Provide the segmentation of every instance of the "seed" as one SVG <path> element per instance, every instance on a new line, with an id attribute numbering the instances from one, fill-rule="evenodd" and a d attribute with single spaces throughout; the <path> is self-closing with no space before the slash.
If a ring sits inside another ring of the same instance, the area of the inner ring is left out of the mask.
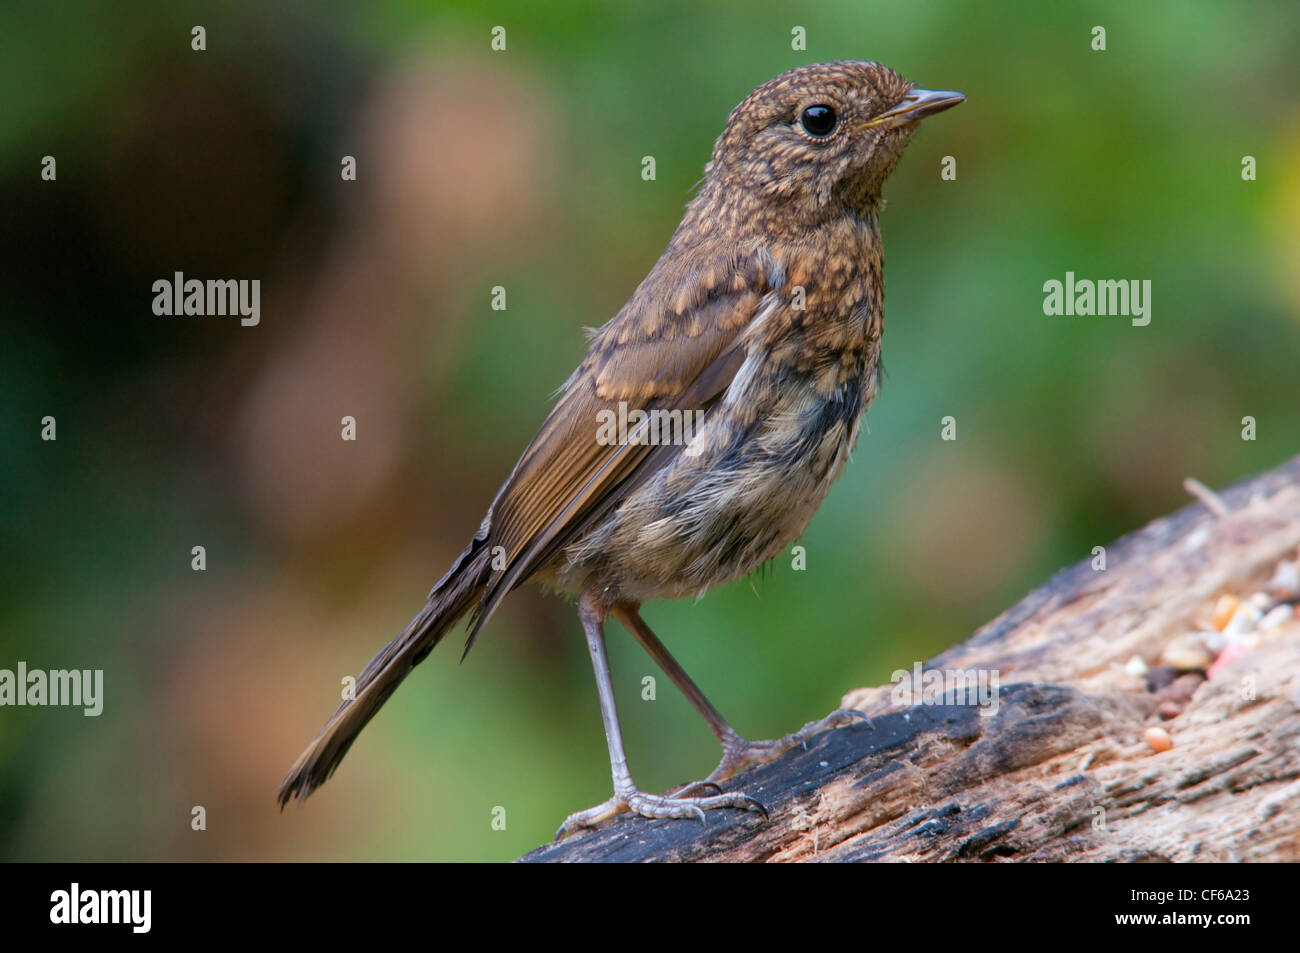
<path id="1" fill-rule="evenodd" d="M 1163 752 L 1173 749 L 1173 740 L 1166 730 L 1158 726 L 1154 726 L 1147 729 L 1145 733 L 1145 738 L 1150 747 L 1157 752 Z"/>
<path id="2" fill-rule="evenodd" d="M 1214 608 L 1211 618 L 1213 627 L 1221 631 L 1227 626 L 1240 605 L 1240 601 L 1235 596 L 1225 595 L 1220 597 Z"/>

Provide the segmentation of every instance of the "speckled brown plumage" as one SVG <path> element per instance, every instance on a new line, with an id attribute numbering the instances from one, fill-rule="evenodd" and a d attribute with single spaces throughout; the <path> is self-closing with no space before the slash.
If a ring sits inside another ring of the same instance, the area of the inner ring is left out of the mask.
<path id="1" fill-rule="evenodd" d="M 692 595 L 743 575 L 778 553 L 802 532 L 839 473 L 858 435 L 862 414 L 876 393 L 883 331 L 883 258 L 877 218 L 882 187 L 920 118 L 961 101 L 959 94 L 923 92 L 880 64 L 844 61 L 798 68 L 757 87 L 731 114 L 714 148 L 704 181 L 660 259 L 617 315 L 592 335 L 588 352 L 494 501 L 471 545 L 432 591 L 422 615 L 373 659 L 358 681 L 356 699 L 341 706 L 281 785 L 280 801 L 306 796 L 329 775 L 369 717 L 462 614 L 471 613 L 470 647 L 504 595 L 531 580 L 579 596 L 600 683 L 605 616 L 617 613 L 701 710 L 724 744 L 724 767 L 756 749 L 724 723 L 635 614 L 646 599 Z M 599 421 L 626 411 L 693 413 L 703 423 L 687 442 L 624 442 L 601 440 Z M 602 689 L 616 788 L 612 810 L 630 808 L 657 816 L 685 816 L 705 807 L 746 806 L 734 797 L 653 799 L 620 779 L 617 719 Z M 568 830 L 606 816 L 595 808 L 568 825 Z"/>

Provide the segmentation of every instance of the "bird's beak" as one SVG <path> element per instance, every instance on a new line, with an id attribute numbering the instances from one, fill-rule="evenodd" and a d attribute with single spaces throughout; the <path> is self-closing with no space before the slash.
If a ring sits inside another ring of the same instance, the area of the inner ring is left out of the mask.
<path id="1" fill-rule="evenodd" d="M 909 91 L 900 103 L 893 108 L 867 122 L 865 126 L 885 125 L 890 128 L 908 123 L 914 122 L 952 107 L 965 101 L 965 96 L 958 92 L 947 90 L 934 90 L 914 89 Z"/>

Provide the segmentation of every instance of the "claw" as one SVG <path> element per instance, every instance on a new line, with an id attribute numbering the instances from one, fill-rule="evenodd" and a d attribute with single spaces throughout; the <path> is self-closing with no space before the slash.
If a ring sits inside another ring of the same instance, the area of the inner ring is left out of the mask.
<path id="1" fill-rule="evenodd" d="M 689 792 L 695 791 L 701 789 L 711 789 L 716 794 L 722 794 L 721 786 L 712 781 L 704 780 L 690 782 L 674 792 L 671 796 L 675 798 L 679 798 L 687 796 Z"/>
<path id="2" fill-rule="evenodd" d="M 861 719 L 866 725 L 874 730 L 874 724 L 870 716 L 858 709 L 840 709 L 833 712 L 820 722 L 813 724 L 821 724 L 827 727 L 853 723 L 855 719 Z"/>

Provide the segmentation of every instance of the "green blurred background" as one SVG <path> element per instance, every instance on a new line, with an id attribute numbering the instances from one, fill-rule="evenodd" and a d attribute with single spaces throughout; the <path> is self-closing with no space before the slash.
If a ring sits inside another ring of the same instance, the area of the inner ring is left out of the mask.
<path id="1" fill-rule="evenodd" d="M 512 596 L 463 666 L 455 635 L 397 692 L 326 787 L 302 809 L 275 810 L 275 785 L 337 701 L 340 681 L 400 629 L 467 538 L 585 347 L 581 327 L 607 321 L 662 251 L 731 107 L 757 84 L 794 65 L 838 58 L 877 58 L 924 86 L 963 90 L 968 103 L 925 124 L 887 187 L 887 376 L 851 465 L 806 534 L 807 571 L 779 559 L 769 572 L 691 602 L 651 604 L 646 616 L 720 709 L 749 737 L 775 737 L 833 709 L 841 695 L 960 640 L 1060 567 L 1185 502 L 1185 475 L 1218 487 L 1296 453 L 1300 370 L 1300 7 L 1293 3 L 1085 3 L 891 2 L 554 4 L 382 1 L 364 4 L 115 2 L 9 5 L 0 17 L 1 397 L 0 668 L 104 668 L 106 710 L 0 708 L 0 857 L 11 859 L 509 859 L 548 839 L 565 815 L 609 796 L 608 762 L 589 664 L 572 608 L 527 590 Z M 712 736 L 664 677 L 655 702 L 640 700 L 641 677 L 658 672 L 613 623 L 610 646 L 634 777 L 649 792 L 708 773 L 718 757 Z M 262 280 L 262 322 L 153 316 L 151 283 L 172 273 Z M 1044 317 L 1042 283 L 1070 270 L 1082 277 L 1151 279 L 1154 319 Z M 358 442 L 339 440 L 341 416 L 358 418 Z M 508 311 L 489 310 L 491 286 L 508 288 Z M 57 157 L 58 181 L 40 181 L 41 156 Z M 340 180 L 341 156 L 357 157 L 358 182 Z M 957 417 L 958 441 L 938 439 L 944 415 Z M 57 417 L 57 442 L 39 439 L 42 416 Z M 190 570 L 192 546 L 207 547 L 207 572 Z M 940 181 L 942 156 L 957 157 L 957 181 Z M 1241 180 L 1242 156 L 1257 157 L 1258 182 Z M 189 49 L 193 25 L 207 28 L 207 52 Z M 494 25 L 507 27 L 507 51 L 488 49 Z M 1107 27 L 1107 52 L 1091 51 L 1092 26 Z M 191 831 L 192 806 L 207 808 L 207 831 Z M 790 49 L 793 26 L 807 28 L 807 52 Z M 658 180 L 641 180 L 643 155 L 656 156 Z M 1244 415 L 1258 419 L 1258 440 L 1241 439 Z M 493 807 L 506 808 L 506 830 L 491 829 Z"/>

